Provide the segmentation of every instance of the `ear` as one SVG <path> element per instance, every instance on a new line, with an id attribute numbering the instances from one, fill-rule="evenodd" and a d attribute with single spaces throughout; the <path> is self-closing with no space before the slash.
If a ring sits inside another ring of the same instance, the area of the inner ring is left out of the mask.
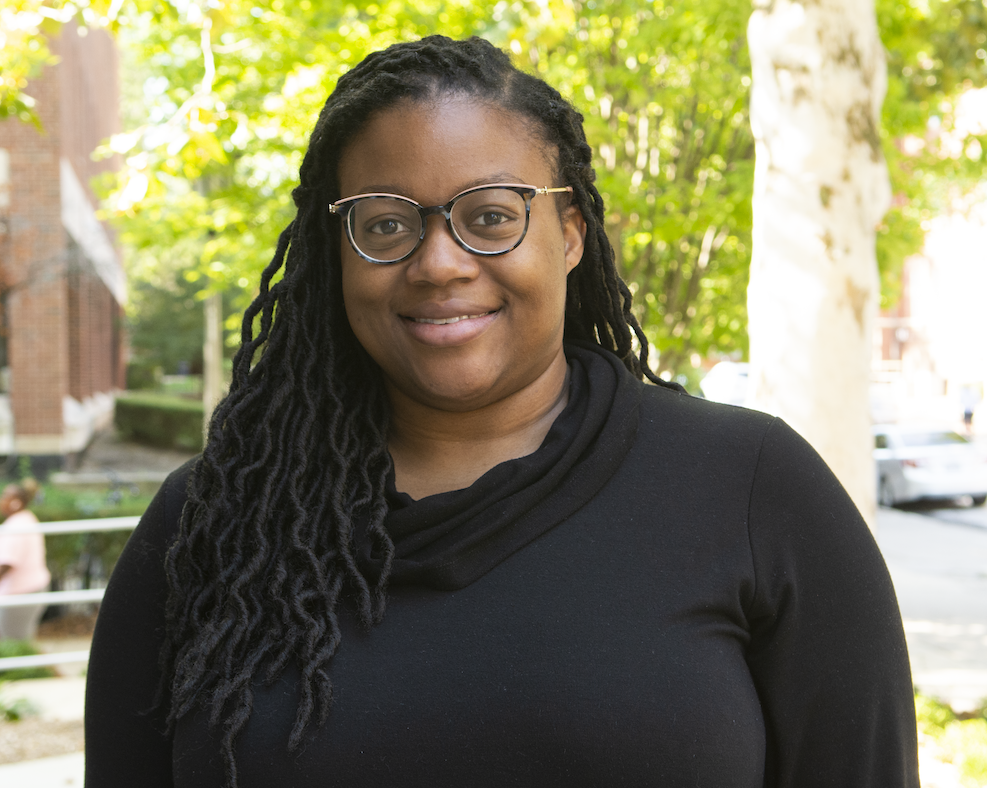
<path id="1" fill-rule="evenodd" d="M 567 274 L 573 270 L 579 263 L 583 255 L 587 228 L 585 220 L 581 212 L 577 206 L 573 205 L 566 209 L 562 216 L 562 227 L 565 246 L 566 270 Z"/>
<path id="2" fill-rule="evenodd" d="M 16 512 L 20 510 L 23 506 L 22 501 L 18 498 L 12 498 L 8 504 L 8 508 L 10 508 L 12 512 Z"/>

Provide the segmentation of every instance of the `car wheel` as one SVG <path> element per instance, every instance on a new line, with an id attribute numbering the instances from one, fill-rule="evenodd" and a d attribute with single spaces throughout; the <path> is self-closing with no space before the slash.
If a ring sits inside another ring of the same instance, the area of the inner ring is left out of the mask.
<path id="1" fill-rule="evenodd" d="M 886 478 L 882 478 L 879 485 L 878 498 L 879 505 L 883 507 L 889 508 L 894 506 L 895 502 L 893 491 L 889 482 Z"/>
<path id="2" fill-rule="evenodd" d="M 984 505 L 987 500 L 987 495 L 976 495 L 972 497 L 972 506 L 980 506 Z"/>

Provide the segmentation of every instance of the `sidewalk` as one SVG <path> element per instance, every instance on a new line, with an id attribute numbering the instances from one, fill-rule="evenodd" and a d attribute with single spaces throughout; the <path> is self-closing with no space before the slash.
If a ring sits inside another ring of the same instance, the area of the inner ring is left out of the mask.
<path id="1" fill-rule="evenodd" d="M 84 781 L 84 754 L 79 752 L 39 760 L 0 765 L 0 784 L 6 788 L 82 788 Z"/>
<path id="2" fill-rule="evenodd" d="M 85 678 L 81 676 L 26 680 L 5 683 L 0 690 L 4 699 L 10 701 L 26 699 L 39 714 L 15 725 L 32 725 L 30 736 L 57 736 L 62 728 L 71 727 L 76 729 L 73 737 L 78 745 L 81 741 L 81 730 L 77 730 L 83 718 L 85 687 Z M 4 788 L 82 788 L 84 775 L 84 754 L 80 751 L 55 756 L 0 765 L 0 785 Z M 75 723 L 69 727 L 64 723 Z"/>
<path id="3" fill-rule="evenodd" d="M 957 509 L 950 523 L 918 514 L 892 509 L 879 509 L 877 538 L 892 576 L 902 614 L 915 684 L 925 693 L 945 700 L 958 712 L 974 710 L 987 697 L 987 531 L 981 511 Z"/>

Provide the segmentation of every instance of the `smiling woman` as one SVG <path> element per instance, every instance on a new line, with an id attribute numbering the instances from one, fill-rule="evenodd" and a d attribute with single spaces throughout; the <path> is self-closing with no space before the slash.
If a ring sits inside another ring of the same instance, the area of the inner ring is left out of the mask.
<path id="1" fill-rule="evenodd" d="M 720 785 L 780 788 L 917 786 L 914 709 L 901 624 L 886 568 L 860 515 L 819 457 L 784 424 L 765 415 L 695 399 L 655 378 L 604 228 L 605 216 L 579 114 L 545 83 L 514 68 L 506 55 L 481 39 L 428 38 L 373 54 L 339 81 L 316 124 L 294 196 L 298 209 L 247 313 L 230 396 L 216 409 L 204 455 L 172 475 L 142 520 L 112 578 L 97 625 L 88 679 L 86 786 L 477 786 Z"/>
<path id="2" fill-rule="evenodd" d="M 430 204 L 454 198 L 448 223 L 438 214 L 422 225 L 421 243 L 402 265 L 369 266 L 352 233 L 342 251 L 342 287 L 347 316 L 359 343 L 381 368 L 391 408 L 390 452 L 394 462 L 397 488 L 416 497 L 467 487 L 495 464 L 533 453 L 566 403 L 566 363 L 563 342 L 567 276 L 582 258 L 586 225 L 579 208 L 547 198 L 526 201 L 508 189 L 463 190 L 479 180 L 489 185 L 504 181 L 550 185 L 557 177 L 555 157 L 546 155 L 545 143 L 528 133 L 528 119 L 471 96 L 454 94 L 403 103 L 376 114 L 344 151 L 339 164 L 340 193 L 351 196 L 384 189 Z M 491 226 L 517 225 L 501 238 L 486 232 L 495 253 L 476 254 L 462 239 L 480 233 L 466 222 L 489 221 Z M 462 219 L 462 205 L 480 197 Z M 514 202 L 503 203 L 507 194 L 522 201 Z"/>

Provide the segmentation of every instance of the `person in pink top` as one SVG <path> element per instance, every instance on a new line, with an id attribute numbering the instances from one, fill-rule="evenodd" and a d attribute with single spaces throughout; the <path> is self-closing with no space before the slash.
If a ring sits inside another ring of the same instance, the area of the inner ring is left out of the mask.
<path id="1" fill-rule="evenodd" d="M 50 582 L 50 574 L 46 564 L 44 534 L 22 530 L 30 529 L 38 523 L 37 517 L 27 509 L 37 490 L 37 483 L 31 478 L 16 484 L 9 484 L 0 496 L 0 513 L 5 519 L 0 528 L 0 596 L 37 592 L 46 590 Z M 34 636 L 45 605 L 31 605 L 0 609 L 0 639 L 26 640 Z"/>

